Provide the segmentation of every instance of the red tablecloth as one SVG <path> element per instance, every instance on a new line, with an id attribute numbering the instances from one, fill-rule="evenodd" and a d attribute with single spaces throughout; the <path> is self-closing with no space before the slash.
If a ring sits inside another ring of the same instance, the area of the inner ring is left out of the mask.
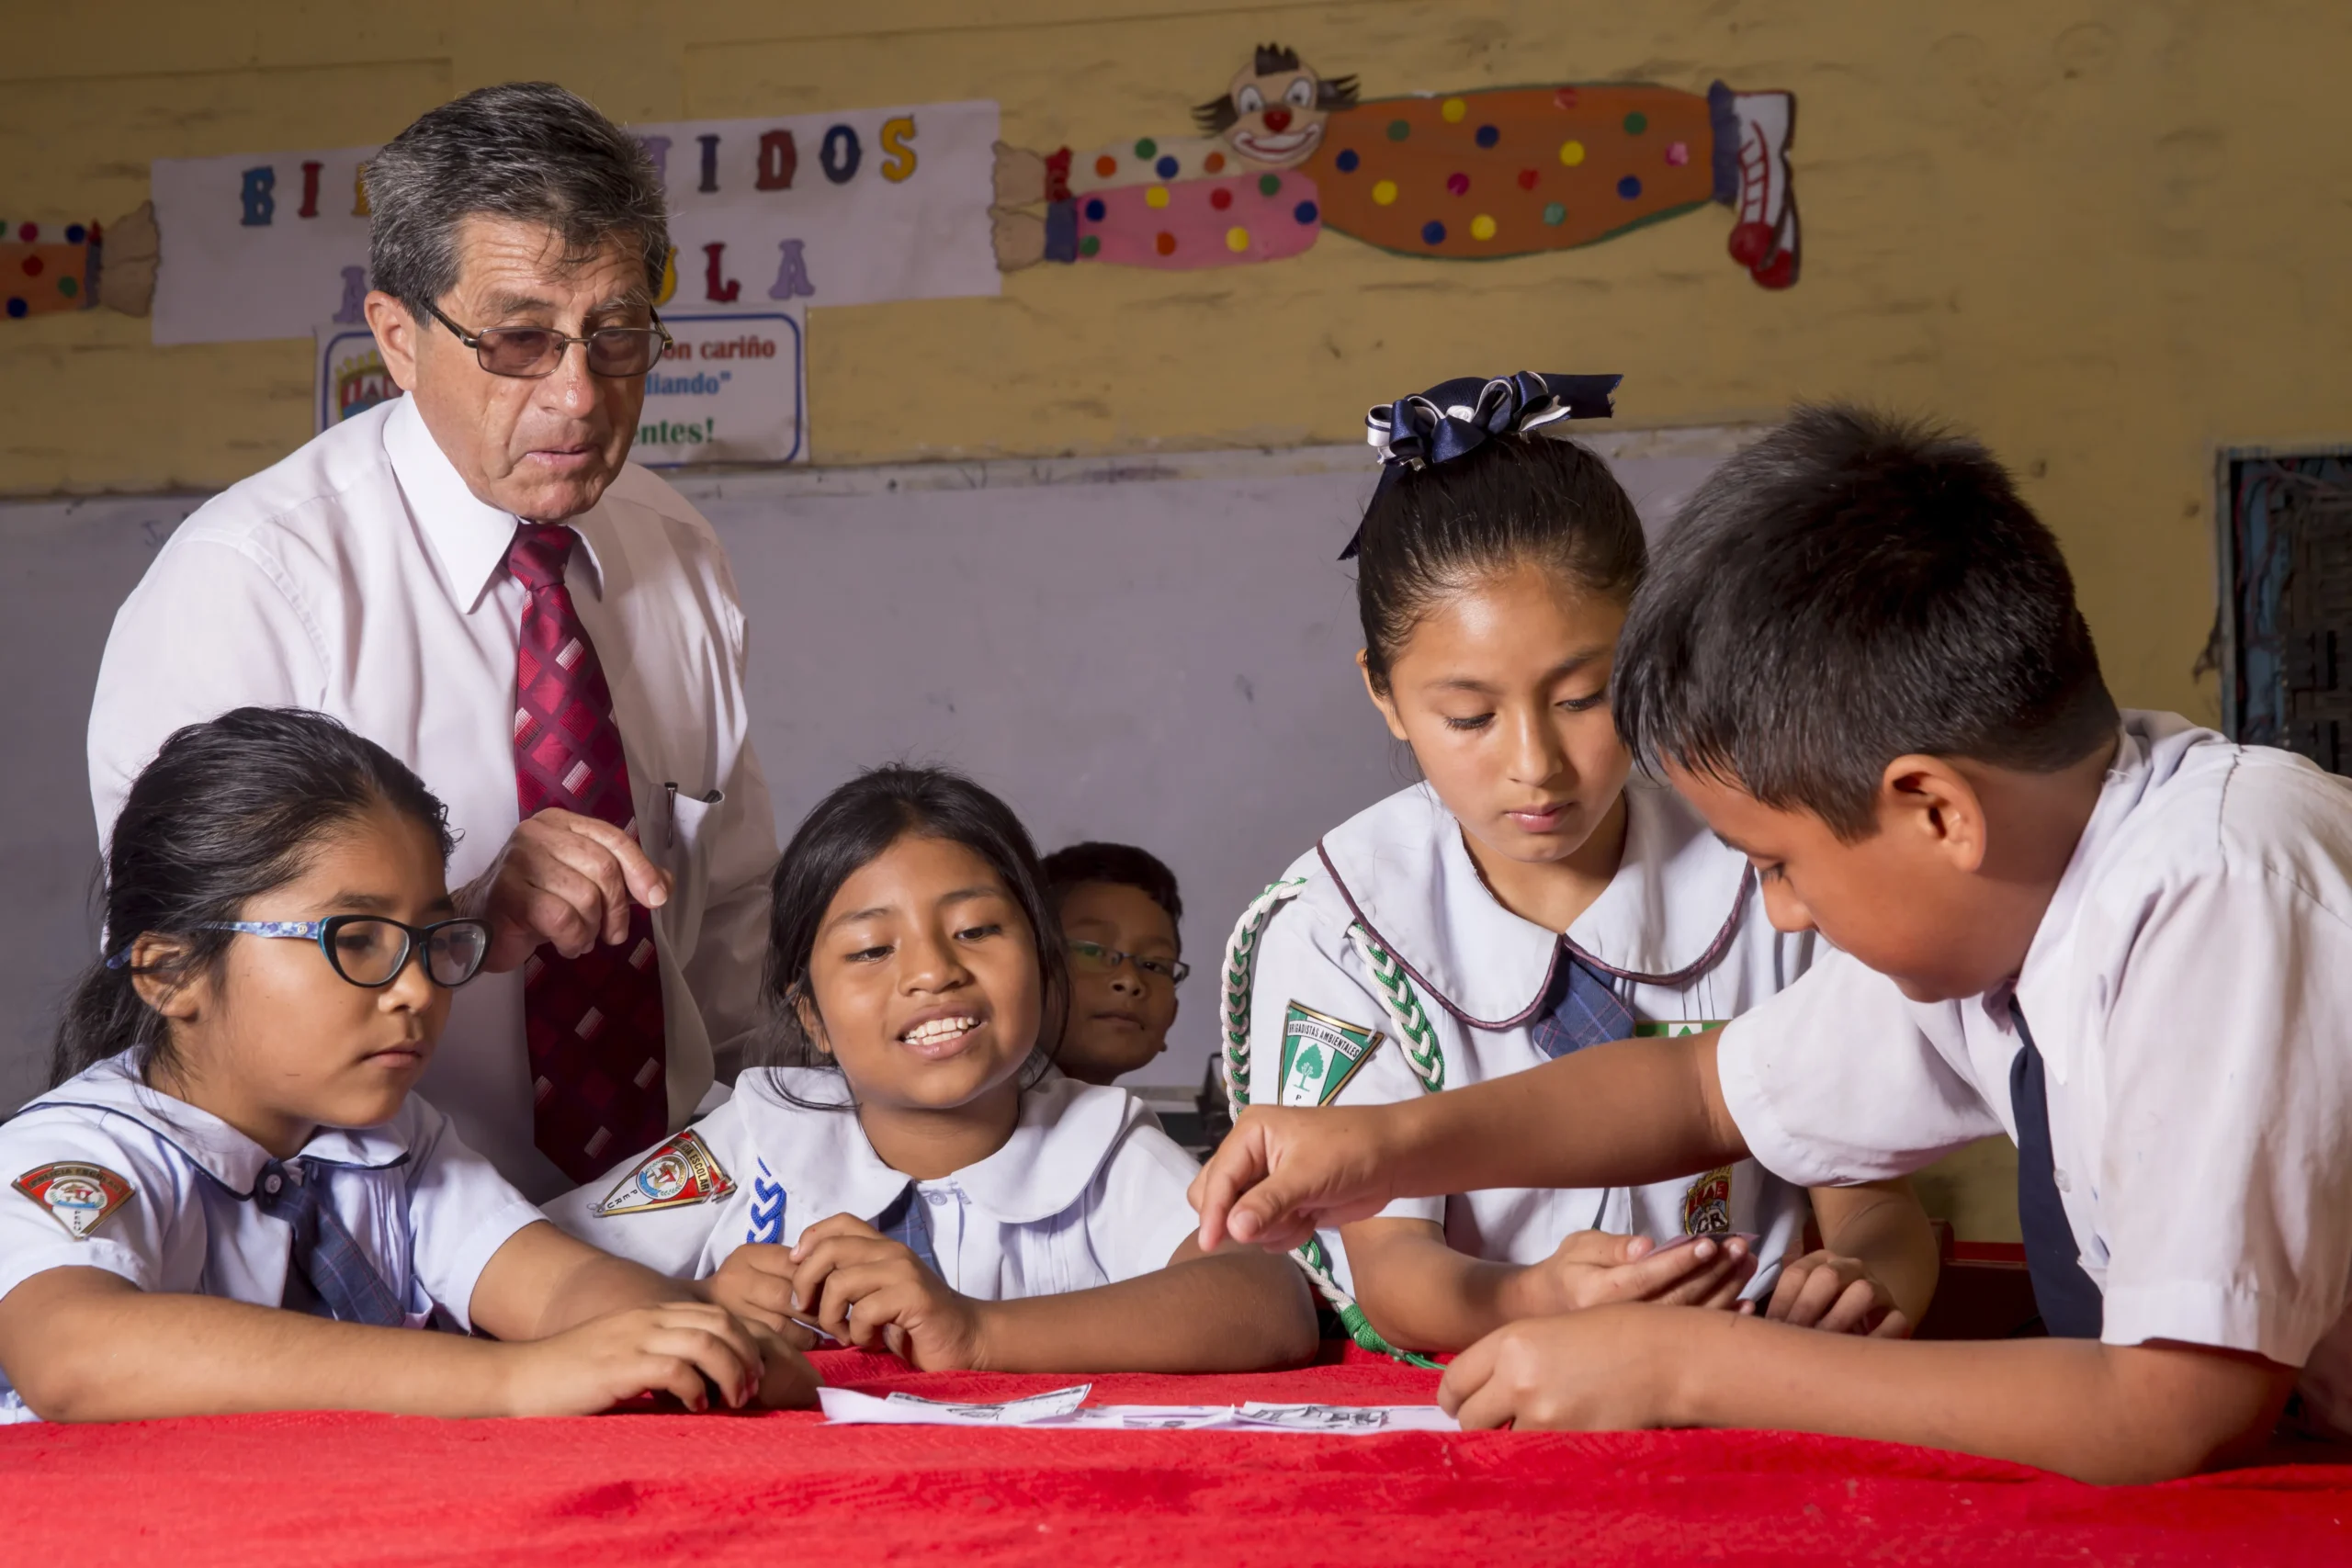
<path id="1" fill-rule="evenodd" d="M 688 1562 L 831 1565 L 901 1560 L 1150 1564 L 1824 1562 L 2310 1563 L 2352 1560 L 2352 1470 L 2290 1464 L 2140 1489 L 2096 1489 L 2018 1466 L 1884 1445 L 1756 1433 L 1429 1435 L 1342 1438 L 1201 1432 L 1001 1431 L 901 1427 L 836 1427 L 799 1413 L 746 1417 L 621 1415 L 590 1419 L 472 1422 L 322 1415 L 230 1417 L 96 1427 L 0 1427 L 0 1561 L 86 1568 L 102 1563 L 334 1565 Z M 1098 1377 L 1094 1403 L 1225 1403 L 1254 1398 L 1372 1404 L 1427 1400 L 1436 1377 L 1352 1354 L 1344 1364 L 1241 1378 Z M 914 1372 L 885 1358 L 834 1352 L 818 1358 L 830 1382 L 953 1397 L 1003 1398 L 1078 1380 Z"/>

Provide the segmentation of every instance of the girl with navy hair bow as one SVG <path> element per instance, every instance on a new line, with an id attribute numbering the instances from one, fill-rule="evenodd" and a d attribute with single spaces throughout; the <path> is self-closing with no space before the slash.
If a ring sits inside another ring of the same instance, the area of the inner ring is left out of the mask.
<path id="1" fill-rule="evenodd" d="M 1607 417 L 1617 377 L 1521 375 L 1453 380 L 1369 412 L 1368 435 L 1385 468 L 1345 558 L 1356 559 L 1366 694 L 1394 737 L 1409 746 L 1423 780 L 1336 827 L 1245 910 L 1227 953 L 1224 1047 L 1231 1098 L 1307 1106 L 1391 1102 L 1504 1076 L 1601 1042 L 1709 1028 L 1796 980 L 1812 958 L 1812 939 L 1772 931 L 1747 863 L 1668 789 L 1633 773 L 1608 707 L 1613 647 L 1647 558 L 1639 517 L 1602 459 L 1555 434 L 1572 419 Z M 1806 1196 L 1747 1161 L 1628 1189 L 1483 1191 L 1398 1202 L 1312 1240 L 1300 1254 L 1357 1340 L 1383 1350 L 1459 1350 L 1510 1320 L 1631 1299 L 1707 1305 L 1854 1333 L 1907 1334 L 1934 1286 L 1937 1253 L 1922 1211 L 1903 1182 L 1812 1193 L 1825 1247 L 1805 1251 Z"/>

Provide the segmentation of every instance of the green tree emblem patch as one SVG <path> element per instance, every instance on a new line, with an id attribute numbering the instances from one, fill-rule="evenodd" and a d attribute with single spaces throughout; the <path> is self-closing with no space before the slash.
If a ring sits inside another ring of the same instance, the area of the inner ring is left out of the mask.
<path id="1" fill-rule="evenodd" d="M 1282 1042 L 1278 1103 L 1287 1106 L 1319 1106 L 1329 1103 L 1385 1037 L 1381 1032 L 1346 1022 L 1293 1001 L 1285 1011 Z"/>

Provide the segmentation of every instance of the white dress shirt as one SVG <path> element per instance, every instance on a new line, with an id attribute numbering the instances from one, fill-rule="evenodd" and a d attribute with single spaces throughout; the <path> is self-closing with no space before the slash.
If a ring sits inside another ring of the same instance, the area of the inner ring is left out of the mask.
<path id="1" fill-rule="evenodd" d="M 1142 1276 L 1166 1266 L 1199 1223 L 1185 1193 L 1198 1168 L 1127 1091 L 1052 1075 L 1023 1094 L 1017 1123 L 1006 1144 L 984 1159 L 943 1178 L 911 1182 L 925 1214 L 941 1276 L 951 1289 L 978 1300 L 1004 1301 L 1083 1290 Z M 677 1278 L 704 1279 L 745 1243 L 793 1246 L 808 1226 L 842 1213 L 872 1224 L 908 1190 L 911 1179 L 880 1159 L 847 1103 L 846 1080 L 831 1069 L 747 1069 L 729 1101 L 676 1139 L 545 1206 L 558 1226 L 595 1247 Z"/>
<path id="2" fill-rule="evenodd" d="M 290 1222 L 264 1213 L 253 1199 L 268 1152 L 212 1114 L 146 1086 L 130 1052 L 97 1065 L 35 1100 L 0 1133 L 0 1296 L 38 1274 L 62 1268 L 94 1268 L 117 1275 L 144 1292 L 200 1294 L 276 1308 L 284 1301 L 292 1246 Z M 476 1282 L 495 1252 L 540 1214 L 426 1102 L 411 1094 L 390 1122 L 373 1128 L 319 1128 L 300 1155 L 326 1166 L 327 1199 L 371 1267 L 405 1305 L 408 1326 L 424 1327 L 436 1305 L 465 1329 Z M 0 1377 L 0 1423 L 35 1418 L 4 1377 Z"/>
<path id="3" fill-rule="evenodd" d="M 2054 1179 L 2086 1273 L 2104 1292 L 2103 1340 L 2120 1346 L 2165 1339 L 2253 1352 L 2300 1367 L 2345 1314 L 2352 1279 L 2352 787 L 2287 751 L 2239 746 L 2172 715 L 2129 713 L 2099 799 L 2030 945 L 2014 989 L 2045 1064 Z M 2005 994 L 1942 1003 L 1909 1003 L 1887 978 L 1831 953 L 1800 984 L 1732 1022 L 1720 1043 L 1719 1068 L 1727 1104 L 1757 1159 L 1792 1181 L 1818 1184 L 1902 1175 L 1981 1136 L 2016 1134 L 2008 1072 L 2019 1047 Z"/>
<path id="4" fill-rule="evenodd" d="M 1533 1039 L 1534 1014 L 1566 956 L 1558 934 L 1510 912 L 1487 889 L 1445 805 L 1425 783 L 1407 788 L 1336 828 L 1284 874 L 1306 882 L 1294 900 L 1276 908 L 1261 938 L 1251 998 L 1251 1087 L 1270 1102 L 1281 1092 L 1283 1038 L 1295 1007 L 1381 1039 L 1328 1102 L 1365 1106 L 1415 1099 L 1427 1092 L 1406 1058 L 1351 925 L 1363 923 L 1408 969 L 1443 1055 L 1449 1089 L 1503 1077 L 1551 1060 Z M 1724 846 L 1672 791 L 1636 777 L 1626 785 L 1627 831 L 1619 872 L 1566 933 L 1587 954 L 1634 974 L 1668 976 L 1696 963 L 1732 928 L 1720 961 L 1679 987 L 1616 980 L 1611 987 L 1642 1025 L 1676 1034 L 1731 1018 L 1792 983 L 1811 960 L 1812 940 L 1775 933 L 1752 889 L 1741 899 L 1746 858 Z M 1667 1241 L 1687 1234 L 1754 1233 L 1762 1264 L 1744 1293 L 1760 1297 L 1777 1282 L 1780 1261 L 1802 1236 L 1807 1196 L 1747 1160 L 1636 1189 L 1488 1190 L 1394 1201 L 1380 1215 L 1440 1223 L 1453 1250 L 1492 1261 L 1529 1264 L 1548 1258 L 1569 1234 L 1590 1227 Z M 1321 1233 L 1344 1288 L 1353 1277 L 1335 1230 Z"/>
<path id="5" fill-rule="evenodd" d="M 174 730 L 241 705 L 297 706 L 328 713 L 402 759 L 447 804 L 459 840 L 448 873 L 453 887 L 479 876 L 519 823 L 513 738 L 518 630 L 527 594 L 504 566 L 517 519 L 476 499 L 405 398 L 401 397 L 342 424 L 209 502 L 180 525 L 116 617 L 100 673 L 88 734 L 92 791 L 101 839 L 109 832 L 131 781 Z M 568 521 L 581 537 L 566 578 L 613 693 L 644 851 L 676 879 L 672 899 L 651 917 L 664 987 L 670 1125 L 683 1126 L 758 1021 L 770 875 L 777 852 L 767 785 L 748 738 L 744 623 L 729 565 L 709 525 L 664 481 L 632 464 L 590 511 Z M 520 975 L 483 975 L 458 993 L 438 1053 L 419 1087 L 518 1188 L 540 1200 L 571 1184 L 535 1147 Z"/>

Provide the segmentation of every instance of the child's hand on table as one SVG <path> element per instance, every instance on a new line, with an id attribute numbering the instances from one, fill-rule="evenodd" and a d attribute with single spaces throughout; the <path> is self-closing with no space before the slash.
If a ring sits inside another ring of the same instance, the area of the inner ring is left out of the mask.
<path id="1" fill-rule="evenodd" d="M 806 1350 L 816 1347 L 819 1335 L 792 1304 L 796 1267 L 791 1250 L 780 1246 L 746 1243 L 729 1254 L 703 1286 L 706 1298 L 746 1322 L 775 1335 L 794 1349 Z"/>
<path id="2" fill-rule="evenodd" d="M 885 1348 L 923 1371 L 977 1368 L 985 1365 L 983 1305 L 952 1290 L 909 1249 L 849 1214 L 837 1214 L 806 1229 L 793 1249 L 792 1311 L 812 1317 L 819 1328 L 843 1343 L 867 1348 Z"/>
<path id="3" fill-rule="evenodd" d="M 691 1411 L 707 1410 L 715 1400 L 729 1409 L 757 1401 L 778 1408 L 813 1404 L 816 1377 L 805 1359 L 774 1335 L 744 1324 L 720 1307 L 695 1303 L 673 1303 L 607 1314 L 548 1338 L 507 1344 L 506 1404 L 515 1416 L 589 1415 L 647 1393 L 672 1394 Z"/>
<path id="4" fill-rule="evenodd" d="M 1517 1321 L 1485 1337 L 1453 1359 L 1439 1388 L 1439 1404 L 1467 1430 L 1511 1427 L 1521 1429 L 1635 1430 L 1675 1424 L 1667 1404 L 1677 1357 L 1687 1348 L 1690 1314 L 1637 1303 L 1604 1306 L 1564 1315 Z"/>
<path id="5" fill-rule="evenodd" d="M 1820 1249 L 1786 1263 L 1764 1314 L 1769 1319 L 1835 1332 L 1885 1337 L 1909 1337 L 1915 1325 L 1895 1305 L 1893 1296 L 1860 1260 Z"/>
<path id="6" fill-rule="evenodd" d="M 1570 1234 L 1546 1260 L 1525 1267 L 1510 1284 L 1510 1312 L 1514 1318 L 1548 1316 L 1616 1303 L 1646 1302 L 1727 1310 L 1734 1308 L 1758 1264 L 1746 1237 L 1700 1237 L 1694 1241 L 1661 1246 L 1649 1237 L 1590 1230 Z"/>

